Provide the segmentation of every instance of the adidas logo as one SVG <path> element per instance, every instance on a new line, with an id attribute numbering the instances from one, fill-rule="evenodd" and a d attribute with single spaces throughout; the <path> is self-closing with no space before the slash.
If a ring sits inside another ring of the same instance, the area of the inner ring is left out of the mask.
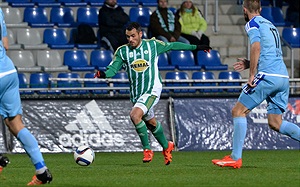
<path id="1" fill-rule="evenodd" d="M 94 147 L 107 146 L 120 146 L 120 147 L 124 145 L 124 139 L 122 134 L 116 132 L 112 127 L 101 109 L 100 109 L 95 100 L 93 100 L 85 105 L 85 109 L 76 115 L 76 119 L 74 121 L 70 121 L 65 127 L 67 133 L 61 134 L 59 137 L 59 142 L 65 147 L 77 147 L 81 145 L 86 145 Z"/>

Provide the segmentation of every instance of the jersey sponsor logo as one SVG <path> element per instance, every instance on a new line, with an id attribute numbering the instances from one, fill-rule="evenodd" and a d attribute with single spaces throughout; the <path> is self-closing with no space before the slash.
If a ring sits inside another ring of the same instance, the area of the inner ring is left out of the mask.
<path id="1" fill-rule="evenodd" d="M 130 64 L 130 68 L 135 71 L 138 72 L 142 72 L 146 70 L 147 68 L 148 70 L 149 64 L 146 60 L 142 59 L 138 59 L 134 61 Z"/>

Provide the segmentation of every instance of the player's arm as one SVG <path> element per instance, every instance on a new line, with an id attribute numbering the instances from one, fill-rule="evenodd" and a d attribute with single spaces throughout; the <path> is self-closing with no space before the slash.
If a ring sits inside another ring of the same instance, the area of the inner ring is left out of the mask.
<path id="1" fill-rule="evenodd" d="M 7 37 L 4 37 L 2 38 L 3 46 L 5 49 L 6 50 L 8 50 L 9 46 L 9 42 Z"/>
<path id="2" fill-rule="evenodd" d="M 94 77 L 101 78 L 110 78 L 117 74 L 117 72 L 121 69 L 123 62 L 122 58 L 118 55 L 118 50 L 115 54 L 115 55 L 112 61 L 109 65 L 108 67 L 107 65 L 107 70 L 105 71 L 100 71 L 102 70 L 97 71 Z"/>
<path id="3" fill-rule="evenodd" d="M 250 51 L 250 63 L 249 74 L 249 78 L 247 84 L 251 86 L 252 87 L 254 87 L 253 83 L 252 83 L 254 79 L 254 77 L 257 71 L 257 67 L 260 54 L 260 42 L 255 42 L 251 44 Z"/>
<path id="4" fill-rule="evenodd" d="M 157 42 L 157 46 L 158 52 L 159 54 L 172 50 L 201 50 L 208 51 L 212 49 L 210 46 L 204 45 L 193 45 L 180 42 L 174 42 L 168 43 L 161 42 L 163 41 L 156 40 Z"/>

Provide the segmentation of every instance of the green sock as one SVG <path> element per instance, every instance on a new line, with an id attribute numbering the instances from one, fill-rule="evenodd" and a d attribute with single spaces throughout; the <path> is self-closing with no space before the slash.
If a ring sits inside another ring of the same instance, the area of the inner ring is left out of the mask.
<path id="1" fill-rule="evenodd" d="M 165 136 L 163 131 L 162 124 L 161 126 L 160 122 L 157 122 L 156 128 L 152 131 L 152 133 L 156 139 L 160 144 L 163 148 L 164 150 L 168 148 L 168 141 Z"/>
<path id="2" fill-rule="evenodd" d="M 141 140 L 141 142 L 144 150 L 145 149 L 151 149 L 150 146 L 149 142 L 147 129 L 146 125 L 144 121 L 142 121 L 135 126 L 135 127 L 138 134 Z"/>

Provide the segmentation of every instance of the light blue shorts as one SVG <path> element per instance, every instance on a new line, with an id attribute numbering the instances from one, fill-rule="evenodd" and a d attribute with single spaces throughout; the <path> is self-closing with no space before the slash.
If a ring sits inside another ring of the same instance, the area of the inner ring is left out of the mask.
<path id="1" fill-rule="evenodd" d="M 1 100 L 0 105 L 0 114 L 3 118 L 4 119 L 8 117 L 13 117 L 17 115 L 18 114 L 22 114 L 22 109 L 20 96 L 19 89 L 19 81 L 17 73 L 16 72 L 11 74 L 10 74 L 3 76 L 5 77 L 0 78 L 0 96 Z"/>
<path id="2" fill-rule="evenodd" d="M 265 100 L 266 100 L 267 104 L 267 113 L 270 114 L 281 114 L 285 112 L 287 107 L 289 94 L 289 79 L 275 76 L 270 76 L 266 75 L 263 80 L 260 81 L 250 94 L 246 94 L 242 91 L 238 99 L 238 101 L 248 108 L 250 110 L 251 110 L 257 106 Z"/>

